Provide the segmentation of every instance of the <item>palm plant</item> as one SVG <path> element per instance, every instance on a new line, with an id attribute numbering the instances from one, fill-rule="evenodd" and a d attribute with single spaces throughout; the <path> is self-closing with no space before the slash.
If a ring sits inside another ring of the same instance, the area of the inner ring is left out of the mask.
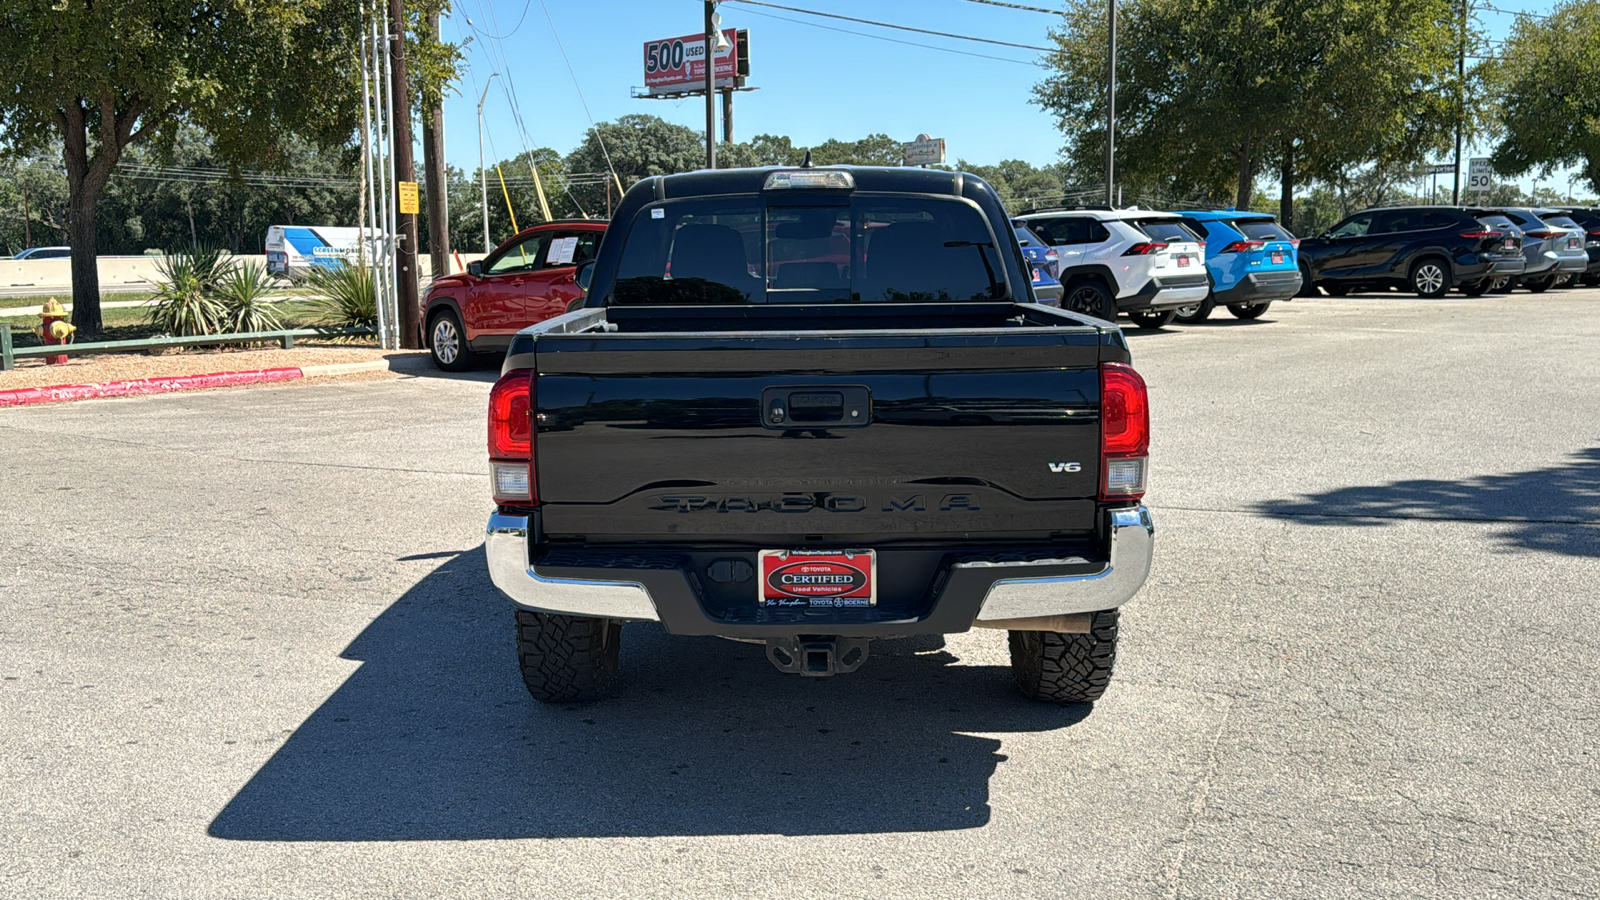
<path id="1" fill-rule="evenodd" d="M 219 248 L 197 247 L 187 252 L 173 252 L 155 263 L 161 279 L 150 302 L 152 325 L 165 333 L 181 336 L 201 335 L 217 333 L 223 314 L 223 305 L 214 294 L 217 281 L 223 270 L 223 254 Z"/>
<path id="2" fill-rule="evenodd" d="M 311 307 L 318 312 L 326 323 L 344 327 L 377 326 L 377 305 L 375 284 L 372 269 L 367 266 L 341 264 L 330 267 L 313 266 L 309 268 L 296 293 L 309 299 Z"/>
<path id="3" fill-rule="evenodd" d="M 214 295 L 222 307 L 218 324 L 221 333 L 241 333 L 277 330 L 283 327 L 280 313 L 266 300 L 271 286 L 265 267 L 253 261 L 247 260 L 233 266 L 215 282 Z"/>

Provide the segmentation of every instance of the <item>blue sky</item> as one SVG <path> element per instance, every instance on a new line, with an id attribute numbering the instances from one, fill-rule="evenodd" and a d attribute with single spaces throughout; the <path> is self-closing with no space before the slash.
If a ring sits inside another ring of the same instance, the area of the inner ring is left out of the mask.
<path id="1" fill-rule="evenodd" d="M 800 146 L 882 132 L 904 142 L 924 133 L 946 139 L 948 156 L 985 165 L 1016 157 L 1041 165 L 1056 160 L 1063 140 L 1048 114 L 1030 102 L 1032 88 L 1043 76 L 1036 51 L 935 37 L 730 2 L 721 5 L 723 26 L 750 30 L 752 83 L 760 89 L 735 97 L 735 140 L 762 133 L 787 134 Z M 491 162 L 539 145 L 565 153 L 576 146 L 591 122 L 644 112 L 701 130 L 704 123 L 703 100 L 632 100 L 629 89 L 643 85 L 643 43 L 700 31 L 703 7 L 699 0 L 459 0 L 443 27 L 447 40 L 471 39 L 459 94 L 446 100 L 447 158 L 469 172 L 477 167 L 477 102 L 489 73 L 499 70 L 484 108 L 486 153 Z M 1025 45 L 1044 46 L 1056 17 L 960 0 L 773 0 L 785 5 Z M 1504 37 L 1514 17 L 1483 9 L 1478 15 L 1494 37 Z M 1540 11 L 1550 4 L 1521 0 L 1495 0 L 1498 9 Z M 513 95 L 527 133 L 525 139 L 512 116 Z M 1014 0 L 1025 6 L 1052 7 L 1056 0 Z M 1566 175 L 1553 179 L 1564 189 Z"/>

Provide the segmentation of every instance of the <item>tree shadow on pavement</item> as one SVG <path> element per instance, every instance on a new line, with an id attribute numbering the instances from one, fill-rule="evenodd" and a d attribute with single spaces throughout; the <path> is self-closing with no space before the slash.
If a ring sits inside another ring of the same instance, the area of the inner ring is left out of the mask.
<path id="1" fill-rule="evenodd" d="M 962 733 L 1043 731 L 1073 725 L 1088 716 L 1089 706 L 1055 707 L 1029 702 L 1016 693 L 1003 666 L 959 666 L 938 639 L 874 641 L 872 656 L 859 672 L 824 680 L 784 675 L 771 668 L 760 645 L 667 635 L 652 623 L 625 627 L 622 675 L 614 698 L 591 705 L 545 706 L 527 696 L 516 670 L 510 607 L 488 581 L 482 547 L 446 562 L 385 610 L 343 654 L 363 664 L 308 718 L 213 820 L 210 835 L 235 840 L 310 841 L 489 839 L 543 837 L 754 834 L 841 834 L 974 828 L 989 822 L 988 783 L 1001 760 L 999 740 Z"/>
<path id="2" fill-rule="evenodd" d="M 1501 524 L 1500 537 L 1508 546 L 1579 556 L 1600 556 L 1600 484 L 1600 447 L 1579 451 L 1565 464 L 1522 472 L 1479 476 L 1461 481 L 1431 480 L 1407 480 L 1384 485 L 1341 488 L 1292 500 L 1276 500 L 1257 504 L 1257 510 L 1269 515 L 1299 517 L 1321 524 L 1379 526 L 1392 519 L 1434 519 L 1491 522 Z"/>

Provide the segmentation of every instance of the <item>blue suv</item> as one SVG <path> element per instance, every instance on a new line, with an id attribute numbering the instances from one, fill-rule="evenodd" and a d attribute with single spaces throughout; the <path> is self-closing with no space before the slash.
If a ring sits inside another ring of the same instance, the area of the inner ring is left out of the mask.
<path id="1" fill-rule="evenodd" d="M 1217 305 L 1226 305 L 1234 317 L 1253 320 L 1264 313 L 1273 301 L 1293 298 L 1301 288 L 1302 278 L 1298 265 L 1298 239 L 1277 223 L 1276 218 L 1269 214 L 1230 209 L 1209 211 L 1178 211 L 1188 228 L 1203 236 L 1207 267 L 1212 283 L 1212 292 L 1200 303 L 1178 309 L 1178 321 L 1192 324 L 1204 321 Z"/>

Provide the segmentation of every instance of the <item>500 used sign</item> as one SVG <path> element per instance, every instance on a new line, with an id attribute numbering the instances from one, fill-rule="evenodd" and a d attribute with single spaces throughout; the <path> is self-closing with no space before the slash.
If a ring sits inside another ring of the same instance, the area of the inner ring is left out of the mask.
<path id="1" fill-rule="evenodd" d="M 702 86 L 705 78 L 705 40 L 703 35 L 689 35 L 644 43 L 645 85 L 649 88 L 656 89 L 679 86 L 690 87 Z M 715 78 L 721 82 L 738 77 L 738 30 L 724 28 L 723 33 L 729 44 L 728 49 L 716 53 Z"/>

